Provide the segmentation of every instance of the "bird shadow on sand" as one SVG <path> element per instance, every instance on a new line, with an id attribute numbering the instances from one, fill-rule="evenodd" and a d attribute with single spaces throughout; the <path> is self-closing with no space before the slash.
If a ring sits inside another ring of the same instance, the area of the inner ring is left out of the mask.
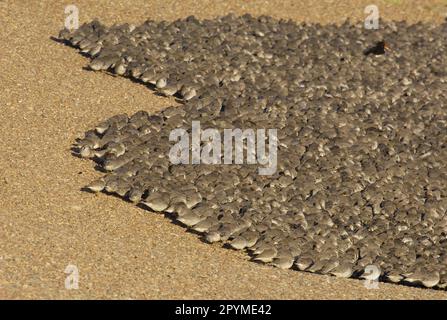
<path id="1" fill-rule="evenodd" d="M 138 85 L 142 86 L 151 90 L 154 95 L 161 97 L 167 98 L 167 96 L 157 90 L 157 88 L 154 84 L 150 83 L 146 83 L 139 79 L 134 78 L 127 75 L 118 75 L 113 72 L 111 67 L 107 70 L 103 70 L 99 72 L 104 73 L 110 76 L 115 77 L 113 78 L 123 77 L 129 80 Z M 49 39 L 56 42 L 64 45 L 68 47 L 76 49 L 77 53 L 88 59 L 91 61 L 94 57 L 87 53 L 83 52 L 77 47 L 72 45 L 69 41 L 64 39 L 60 39 L 54 36 L 50 36 Z M 174 101 L 179 104 L 183 104 L 186 102 L 182 98 L 179 91 L 172 96 L 176 100 Z M 93 70 L 88 66 L 84 66 L 82 69 L 89 72 L 98 72 Z"/>

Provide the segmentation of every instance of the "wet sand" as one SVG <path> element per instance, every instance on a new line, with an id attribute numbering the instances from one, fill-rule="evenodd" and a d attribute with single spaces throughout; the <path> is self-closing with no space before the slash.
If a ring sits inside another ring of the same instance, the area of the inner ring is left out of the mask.
<path id="1" fill-rule="evenodd" d="M 173 99 L 158 96 L 145 87 L 123 78 L 85 70 L 88 61 L 74 50 L 50 39 L 64 26 L 64 6 L 72 2 L 58 1 L 0 1 L 0 66 L 0 124 L 0 298 L 6 299 L 107 299 L 112 298 L 175 299 L 280 299 L 447 299 L 447 292 L 380 283 L 377 290 L 366 289 L 362 281 L 309 274 L 290 270 L 285 271 L 250 262 L 244 253 L 204 243 L 195 235 L 172 223 L 162 215 L 148 212 L 116 198 L 102 194 L 96 195 L 79 190 L 100 174 L 93 169 L 92 162 L 71 156 L 70 147 L 73 141 L 98 122 L 117 113 L 133 113 L 141 109 L 155 112 L 175 103 Z M 81 23 L 97 18 L 108 24 L 125 22 L 140 23 L 149 18 L 171 20 L 193 14 L 201 18 L 218 16 L 231 12 L 237 14 L 250 13 L 254 15 L 268 14 L 280 18 L 291 18 L 297 21 L 341 22 L 349 16 L 353 20 L 364 19 L 363 10 L 371 1 L 251 1 L 247 4 L 242 1 L 141 1 L 125 1 L 77 1 Z M 447 14 L 447 1 L 389 1 L 376 1 L 383 19 L 441 22 Z M 69 263 L 79 268 L 79 290 L 66 290 L 64 270 Z"/>

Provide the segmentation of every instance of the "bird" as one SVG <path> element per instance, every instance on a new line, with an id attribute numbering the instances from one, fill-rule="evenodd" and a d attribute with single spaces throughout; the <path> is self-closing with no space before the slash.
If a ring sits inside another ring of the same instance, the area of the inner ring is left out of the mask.
<path id="1" fill-rule="evenodd" d="M 191 227 L 195 225 L 201 221 L 204 220 L 204 217 L 200 216 L 197 214 L 193 212 L 190 212 L 190 213 L 180 216 L 177 217 L 177 221 L 179 221 L 189 227 Z"/>
<path id="2" fill-rule="evenodd" d="M 338 277 L 348 278 L 351 277 L 352 273 L 353 273 L 352 264 L 349 262 L 341 262 L 337 267 L 330 271 L 330 275 L 331 274 Z"/>
<path id="3" fill-rule="evenodd" d="M 170 201 L 168 194 L 154 193 L 145 199 L 140 202 L 145 205 L 151 209 L 157 212 L 159 212 L 163 211 L 169 207 Z"/>
<path id="4" fill-rule="evenodd" d="M 100 178 L 92 182 L 88 185 L 85 187 L 87 188 L 93 192 L 98 192 L 102 191 L 105 187 L 105 183 L 104 179 Z"/>
<path id="5" fill-rule="evenodd" d="M 383 40 L 377 42 L 374 46 L 370 47 L 363 51 L 364 55 L 369 55 L 371 54 L 376 55 L 380 55 L 384 54 L 388 51 L 391 51 L 391 48 L 389 47 L 387 42 Z"/>
<path id="6" fill-rule="evenodd" d="M 277 253 L 277 251 L 275 247 L 271 247 L 266 249 L 257 255 L 254 259 L 254 260 L 259 261 L 266 263 L 266 262 L 270 262 L 276 257 Z"/>
<path id="7" fill-rule="evenodd" d="M 272 265 L 278 268 L 283 269 L 290 269 L 293 265 L 294 261 L 294 257 L 291 255 L 287 256 L 283 256 L 274 258 Z"/>
<path id="8" fill-rule="evenodd" d="M 236 237 L 232 239 L 230 243 L 229 243 L 231 247 L 237 250 L 241 250 L 247 247 L 247 241 L 244 237 L 240 236 L 236 236 Z"/>
<path id="9" fill-rule="evenodd" d="M 216 231 L 213 231 L 206 234 L 205 238 L 207 242 L 212 243 L 217 242 L 221 240 L 220 233 Z"/>

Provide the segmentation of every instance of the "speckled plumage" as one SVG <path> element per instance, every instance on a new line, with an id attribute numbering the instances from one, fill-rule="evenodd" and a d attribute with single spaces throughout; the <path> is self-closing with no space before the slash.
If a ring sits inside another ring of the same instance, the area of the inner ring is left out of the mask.
<path id="1" fill-rule="evenodd" d="M 251 250 L 254 259 L 278 266 L 345 277 L 358 276 L 367 265 L 378 265 L 384 276 L 384 280 L 445 288 L 447 268 L 445 264 L 447 227 L 447 160 L 446 137 L 447 23 L 433 28 L 427 25 L 384 22 L 382 31 L 373 32 L 346 23 L 338 27 L 301 24 L 267 17 L 231 16 L 201 21 L 191 17 L 170 23 L 149 21 L 135 28 L 128 25 L 107 28 L 95 20 L 74 32 L 62 31 L 60 37 L 93 57 L 89 67 L 94 71 L 107 70 L 146 83 L 161 94 L 174 95 L 185 104 L 182 108 L 172 107 L 152 116 L 143 111 L 132 116 L 118 115 L 99 124 L 76 143 L 75 148 L 80 156 L 94 159 L 108 174 L 88 186 L 89 190 L 114 192 L 134 202 L 141 202 L 156 211 L 167 211 L 188 227 L 202 233 L 209 242 L 228 241 L 232 248 Z M 255 165 L 172 165 L 169 161 L 169 132 L 176 127 L 190 128 L 193 120 L 200 120 L 202 128 L 278 128 L 278 171 L 273 176 L 259 176 Z M 364 49 L 385 38 L 392 51 L 377 55 L 363 55 Z"/>

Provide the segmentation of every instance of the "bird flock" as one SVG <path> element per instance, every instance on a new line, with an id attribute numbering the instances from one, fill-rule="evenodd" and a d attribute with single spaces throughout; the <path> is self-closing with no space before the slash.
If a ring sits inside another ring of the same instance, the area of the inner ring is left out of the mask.
<path id="1" fill-rule="evenodd" d="M 376 266 L 380 274 L 377 280 L 442 289 L 447 288 L 447 23 L 438 25 L 382 21 L 380 30 L 366 30 L 362 25 L 347 21 L 341 25 L 296 22 L 267 16 L 231 15 L 201 20 L 192 16 L 171 22 L 147 20 L 140 25 L 123 24 L 108 27 L 95 20 L 75 30 L 62 30 L 58 38 L 88 56 L 90 70 L 108 72 L 133 79 L 166 96 L 173 96 L 183 103 L 152 114 L 142 110 L 132 115 L 120 114 L 103 121 L 75 142 L 72 150 L 81 157 L 92 159 L 105 174 L 87 186 L 90 191 L 116 194 L 128 201 L 166 215 L 202 236 L 208 243 L 221 242 L 235 250 L 245 250 L 253 260 L 279 267 L 342 277 L 367 278 L 366 267 Z M 271 175 L 259 175 L 255 164 L 171 164 L 168 154 L 173 142 L 168 138 L 173 129 L 190 128 L 193 121 L 199 121 L 202 128 L 278 129 L 277 171 Z M 386 42 L 390 50 L 379 52 L 367 49 Z"/>

